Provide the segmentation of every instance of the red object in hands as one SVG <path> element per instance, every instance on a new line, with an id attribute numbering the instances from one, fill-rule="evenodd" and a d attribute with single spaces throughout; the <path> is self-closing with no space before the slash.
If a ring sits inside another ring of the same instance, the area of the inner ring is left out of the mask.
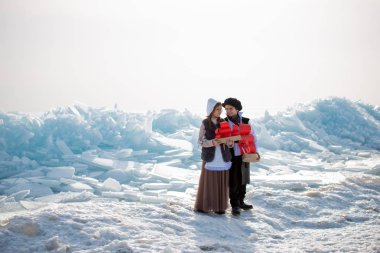
<path id="1" fill-rule="evenodd" d="M 232 131 L 231 135 L 234 136 L 240 135 L 240 133 L 239 129 L 237 125 L 233 125 L 232 130 Z"/>
<path id="2" fill-rule="evenodd" d="M 251 133 L 251 128 L 249 124 L 240 124 L 240 129 L 241 139 L 239 142 L 239 146 L 241 153 L 242 154 L 246 153 L 247 154 L 252 154 L 256 152 L 256 147 L 254 141 L 254 137 Z"/>
<path id="3" fill-rule="evenodd" d="M 215 131 L 216 136 L 215 139 L 229 137 L 231 136 L 231 132 L 228 122 L 220 122 L 220 128 L 217 128 Z"/>
<path id="4" fill-rule="evenodd" d="M 243 135 L 249 135 L 251 132 L 251 128 L 249 124 L 239 124 L 240 130 L 240 134 Z"/>

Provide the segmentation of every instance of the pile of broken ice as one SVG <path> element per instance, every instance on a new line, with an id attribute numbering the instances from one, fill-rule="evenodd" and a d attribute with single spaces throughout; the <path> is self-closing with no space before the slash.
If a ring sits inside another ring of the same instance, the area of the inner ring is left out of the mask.
<path id="1" fill-rule="evenodd" d="M 180 197 L 193 192 L 199 175 L 200 161 L 200 151 L 197 143 L 198 131 L 202 118 L 187 111 L 166 110 L 141 114 L 127 113 L 116 109 L 92 108 L 78 103 L 71 106 L 52 110 L 39 117 L 33 117 L 26 114 L 9 112 L 0 114 L 0 213 L 20 209 L 32 209 L 45 202 L 60 202 L 81 201 L 97 197 L 114 198 L 152 203 L 160 203 L 171 197 Z M 263 118 L 255 119 L 254 125 L 259 148 L 262 152 L 279 150 L 289 152 L 332 153 L 339 155 L 348 150 L 360 149 L 361 155 L 365 157 L 373 150 L 380 151 L 380 108 L 339 98 L 316 101 L 309 105 L 303 105 L 275 115 L 266 114 Z M 373 168 L 373 173 L 379 174 L 379 168 Z"/>

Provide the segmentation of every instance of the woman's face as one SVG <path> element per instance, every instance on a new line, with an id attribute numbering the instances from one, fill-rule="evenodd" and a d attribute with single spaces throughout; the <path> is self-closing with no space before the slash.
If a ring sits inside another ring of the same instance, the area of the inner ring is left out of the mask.
<path id="1" fill-rule="evenodd" d="M 216 107 L 212 115 L 212 117 L 217 118 L 219 118 L 222 112 L 222 107 L 221 105 L 217 107 Z"/>
<path id="2" fill-rule="evenodd" d="M 236 116 L 238 113 L 238 112 L 235 107 L 234 107 L 230 105 L 225 105 L 225 108 L 227 116 L 232 117 Z"/>

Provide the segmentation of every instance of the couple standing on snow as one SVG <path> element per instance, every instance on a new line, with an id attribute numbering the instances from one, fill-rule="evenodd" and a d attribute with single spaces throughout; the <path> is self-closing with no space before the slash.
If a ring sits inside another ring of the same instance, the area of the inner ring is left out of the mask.
<path id="1" fill-rule="evenodd" d="M 228 199 L 229 197 L 233 215 L 239 215 L 241 209 L 246 210 L 253 209 L 252 205 L 246 204 L 244 200 L 246 192 L 246 185 L 250 182 L 249 163 L 243 162 L 242 157 L 238 143 L 230 140 L 225 144 L 221 144 L 215 140 L 215 130 L 220 126 L 220 122 L 227 121 L 231 129 L 235 125 L 239 126 L 240 123 L 251 124 L 250 119 L 242 116 L 242 106 L 240 101 L 235 98 L 228 98 L 222 103 L 210 98 L 207 104 L 207 118 L 203 120 L 200 130 L 198 142 L 202 147 L 202 151 L 201 155 L 202 161 L 202 167 L 198 190 L 195 205 L 195 210 L 199 212 L 214 212 L 218 214 L 224 214 L 228 206 Z M 225 119 L 220 118 L 223 106 L 225 108 L 227 116 Z"/>

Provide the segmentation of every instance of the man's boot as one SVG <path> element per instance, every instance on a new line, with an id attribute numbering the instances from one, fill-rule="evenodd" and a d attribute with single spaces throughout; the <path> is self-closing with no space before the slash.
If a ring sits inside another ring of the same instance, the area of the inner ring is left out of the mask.
<path id="1" fill-rule="evenodd" d="M 248 210 L 253 209 L 253 206 L 249 204 L 247 204 L 243 201 L 241 201 L 240 208 L 244 210 Z"/>
<path id="2" fill-rule="evenodd" d="M 232 207 L 232 213 L 235 217 L 236 216 L 240 215 L 240 208 L 238 207 Z"/>

